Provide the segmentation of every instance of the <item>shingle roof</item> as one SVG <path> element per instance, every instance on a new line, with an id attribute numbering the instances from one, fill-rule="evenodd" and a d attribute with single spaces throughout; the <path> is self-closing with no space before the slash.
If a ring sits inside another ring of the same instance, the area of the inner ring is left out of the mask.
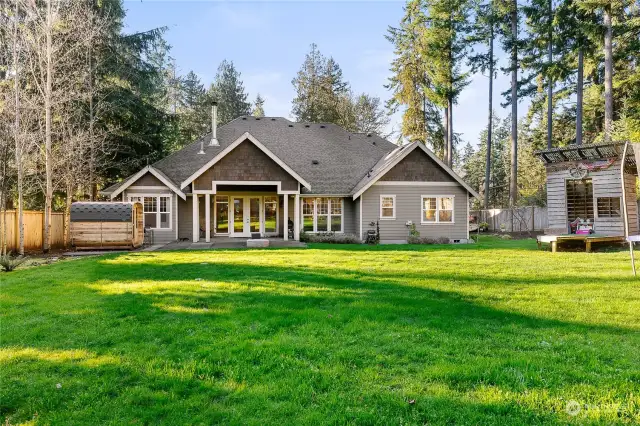
<path id="1" fill-rule="evenodd" d="M 218 129 L 217 136 L 220 146 L 215 147 L 207 146 L 212 136 L 209 134 L 154 164 L 155 168 L 161 171 L 178 186 L 191 175 L 246 132 L 250 133 L 299 175 L 311 184 L 311 190 L 306 193 L 347 195 L 364 175 L 386 154 L 398 146 L 375 135 L 357 134 L 351 133 L 334 124 L 328 123 L 314 123 L 292 122 L 284 118 L 274 117 L 240 117 Z M 202 140 L 204 144 L 205 155 L 197 155 Z"/>
<path id="2" fill-rule="evenodd" d="M 180 150 L 154 163 L 153 167 L 161 172 L 178 187 L 187 179 L 245 133 L 249 133 L 305 180 L 310 183 L 311 190 L 303 189 L 303 193 L 331 195 L 350 195 L 367 180 L 366 176 L 371 172 L 387 165 L 400 151 L 398 146 L 374 134 L 351 133 L 332 123 L 317 123 L 295 122 L 279 117 L 261 117 L 243 116 L 217 129 L 218 146 L 208 146 L 211 137 L 210 133 Z M 120 184 L 105 189 L 102 193 L 112 193 Z M 202 141 L 204 145 L 204 155 L 198 154 Z"/>

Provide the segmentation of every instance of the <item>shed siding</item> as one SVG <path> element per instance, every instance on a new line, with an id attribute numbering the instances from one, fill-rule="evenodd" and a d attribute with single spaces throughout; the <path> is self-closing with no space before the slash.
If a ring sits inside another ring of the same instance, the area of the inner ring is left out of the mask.
<path id="1" fill-rule="evenodd" d="M 178 226 L 182 217 L 180 217 L 178 210 L 178 196 L 163 184 L 156 189 L 140 188 L 136 187 L 143 185 L 129 186 L 123 193 L 124 200 L 128 200 L 128 196 L 149 195 L 165 195 L 171 197 L 171 229 L 164 230 L 156 229 L 153 230 L 154 244 L 163 244 L 177 240 L 176 239 Z"/>
<path id="2" fill-rule="evenodd" d="M 420 232 L 420 236 L 434 238 L 443 237 L 466 240 L 468 236 L 468 217 L 467 192 L 462 186 L 434 185 L 430 182 L 429 185 L 385 185 L 375 184 L 363 194 L 362 203 L 362 221 L 365 225 L 373 221 L 379 221 L 381 242 L 406 242 L 409 230 L 405 224 L 410 220 L 416 224 L 416 229 Z M 421 195 L 454 195 L 454 224 L 421 224 Z M 396 218 L 392 220 L 380 220 L 380 195 L 396 195 Z M 363 227 L 363 233 L 367 230 Z"/>
<path id="3" fill-rule="evenodd" d="M 568 224 L 566 200 L 566 180 L 573 179 L 569 173 L 570 164 L 566 164 L 566 167 L 561 170 L 554 170 L 550 167 L 547 171 L 547 199 L 549 226 L 549 231 L 566 233 Z M 620 174 L 621 163 L 618 159 L 609 169 L 591 171 L 587 177 L 592 180 L 593 192 L 594 212 L 597 212 L 597 197 L 622 197 L 622 188 Z M 632 233 L 638 229 L 637 222 L 638 208 L 636 202 L 635 175 L 625 175 L 625 185 L 627 189 L 627 204 L 629 216 L 629 228 Z M 624 235 L 624 222 L 622 216 L 618 218 L 594 218 L 594 225 L 596 233 L 606 235 Z M 555 164 L 554 168 L 563 167 Z"/>
<path id="4" fill-rule="evenodd" d="M 298 181 L 250 141 L 245 141 L 240 144 L 217 163 L 195 180 L 194 184 L 195 190 L 212 190 L 212 181 L 281 181 L 281 190 L 298 190 Z"/>

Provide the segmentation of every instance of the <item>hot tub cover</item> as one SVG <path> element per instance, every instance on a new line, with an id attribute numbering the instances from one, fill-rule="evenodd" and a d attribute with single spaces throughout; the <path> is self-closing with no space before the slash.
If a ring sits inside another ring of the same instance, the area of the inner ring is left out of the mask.
<path id="1" fill-rule="evenodd" d="M 72 204 L 71 208 L 70 217 L 71 222 L 127 222 L 131 220 L 132 216 L 133 203 L 98 202 L 77 202 Z"/>

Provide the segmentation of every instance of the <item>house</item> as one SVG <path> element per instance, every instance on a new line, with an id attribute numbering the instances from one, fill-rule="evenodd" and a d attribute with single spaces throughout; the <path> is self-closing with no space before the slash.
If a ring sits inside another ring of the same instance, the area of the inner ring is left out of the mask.
<path id="1" fill-rule="evenodd" d="M 547 174 L 547 189 L 549 228 L 545 230 L 545 234 L 560 236 L 575 233 L 578 225 L 576 222 L 579 218 L 583 227 L 599 236 L 621 240 L 626 235 L 638 234 L 638 206 L 636 200 L 636 161 L 631 148 L 625 152 L 625 142 L 606 143 L 587 145 L 575 145 L 536 152 L 545 165 Z M 626 206 L 628 221 L 623 213 Z"/>
<path id="2" fill-rule="evenodd" d="M 456 242 L 468 242 L 468 217 L 469 195 L 477 197 L 476 192 L 420 142 L 400 147 L 373 134 L 351 133 L 334 124 L 292 122 L 284 118 L 242 116 L 219 128 L 213 123 L 213 132 L 101 192 L 112 200 L 141 201 L 144 207 L 144 226 L 153 229 L 155 242 L 167 242 L 179 239 L 208 242 L 217 236 L 248 238 L 258 232 L 264 237 L 289 238 L 288 223 L 293 222 L 293 238 L 298 240 L 301 232 L 315 233 L 330 232 L 354 234 L 364 239 L 372 221 L 379 222 L 381 242 L 406 242 L 411 220 L 423 237 L 446 237 Z"/>

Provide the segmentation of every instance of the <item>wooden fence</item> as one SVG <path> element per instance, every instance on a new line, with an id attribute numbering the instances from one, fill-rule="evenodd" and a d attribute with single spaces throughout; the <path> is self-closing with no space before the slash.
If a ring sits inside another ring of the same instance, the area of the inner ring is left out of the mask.
<path id="1" fill-rule="evenodd" d="M 38 211 L 23 211 L 24 237 L 24 247 L 26 251 L 33 251 L 42 250 L 43 244 L 44 216 L 44 212 Z M 0 244 L 4 244 L 5 238 L 7 245 L 7 251 L 17 251 L 19 244 L 18 215 L 15 210 L 5 211 L 0 212 Z M 58 212 L 53 212 L 51 220 L 51 244 L 52 248 L 64 247 L 64 213 Z"/>
<path id="2" fill-rule="evenodd" d="M 485 210 L 471 211 L 470 214 L 479 218 L 479 222 L 488 222 L 489 230 L 494 231 L 499 231 L 503 229 L 507 232 L 523 232 L 542 231 L 548 227 L 548 216 L 547 207 L 540 207 L 529 206 L 513 209 L 489 209 Z"/>

